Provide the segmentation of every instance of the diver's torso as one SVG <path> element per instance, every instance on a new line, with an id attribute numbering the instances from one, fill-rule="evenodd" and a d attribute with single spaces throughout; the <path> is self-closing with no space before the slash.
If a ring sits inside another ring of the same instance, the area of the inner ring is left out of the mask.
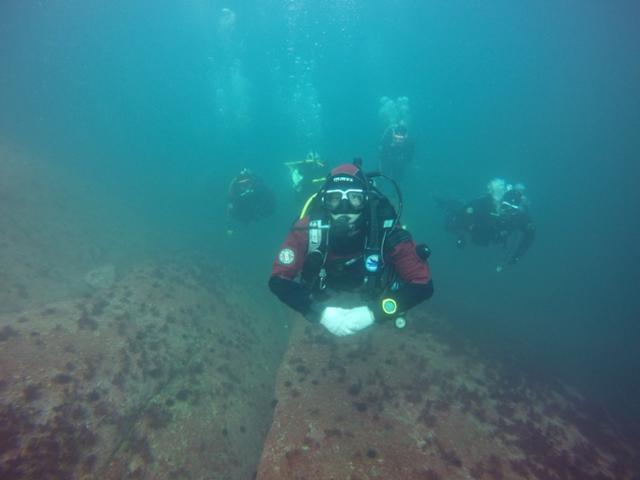
<path id="1" fill-rule="evenodd" d="M 364 265 L 363 255 L 360 251 L 360 253 L 352 255 L 341 256 L 329 254 L 325 263 L 326 275 L 326 283 L 328 287 L 334 290 L 345 291 L 356 291 L 363 287 L 366 272 Z"/>
<path id="2" fill-rule="evenodd" d="M 500 215 L 495 210 L 493 202 L 490 197 L 483 197 L 473 204 L 474 210 L 473 221 L 469 228 L 475 243 L 481 245 L 486 245 L 490 243 L 497 244 L 503 243 L 509 235 L 518 229 L 526 216 L 525 212 L 519 213 L 512 215 Z"/>
<path id="3" fill-rule="evenodd" d="M 345 255 L 328 254 L 325 264 L 326 278 L 325 283 L 327 288 L 335 292 L 344 292 L 357 293 L 364 297 L 374 297 L 384 292 L 395 277 L 393 267 L 382 262 L 379 273 L 374 274 L 366 269 L 365 255 L 361 251 L 355 254 Z M 369 278 L 369 283 L 365 282 Z"/>

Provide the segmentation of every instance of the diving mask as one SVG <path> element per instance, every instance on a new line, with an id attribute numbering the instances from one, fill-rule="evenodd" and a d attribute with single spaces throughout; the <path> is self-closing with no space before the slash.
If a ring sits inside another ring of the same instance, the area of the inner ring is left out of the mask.
<path id="1" fill-rule="evenodd" d="M 324 197 L 324 202 L 327 209 L 332 213 L 337 213 L 358 212 L 362 211 L 365 205 L 366 197 L 363 189 L 349 189 L 345 190 L 339 189 L 325 190 Z"/>

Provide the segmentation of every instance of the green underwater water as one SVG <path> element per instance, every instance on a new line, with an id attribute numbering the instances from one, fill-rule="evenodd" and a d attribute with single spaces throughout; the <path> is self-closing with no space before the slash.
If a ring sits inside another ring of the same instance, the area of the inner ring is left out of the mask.
<path id="1" fill-rule="evenodd" d="M 640 388 L 635 372 L 640 368 L 638 275 L 640 115 L 639 5 L 632 1 L 513 2 L 509 1 L 299 1 L 291 0 L 159 2 L 98 1 L 24 2 L 9 0 L 0 4 L 0 140 L 17 145 L 90 185 L 119 208 L 101 213 L 104 224 L 123 221 L 117 212 L 128 211 L 132 236 L 147 235 L 149 249 L 161 254 L 209 252 L 246 271 L 249 283 L 266 286 L 272 258 L 299 208 L 290 194 L 285 161 L 298 160 L 313 148 L 332 166 L 361 155 L 372 169 L 382 128 L 377 109 L 382 96 L 410 98 L 411 128 L 417 144 L 415 164 L 402 185 L 405 196 L 405 221 L 417 239 L 430 243 L 436 293 L 429 307 L 452 323 L 455 335 L 466 336 L 499 356 L 517 353 L 516 367 L 565 377 L 617 411 L 639 418 L 635 400 Z M 494 272 L 497 252 L 473 247 L 459 252 L 443 228 L 432 194 L 470 198 L 481 193 L 495 175 L 526 183 L 539 236 L 522 263 L 499 275 Z M 225 234 L 224 208 L 228 181 L 245 165 L 262 175 L 278 194 L 278 211 L 272 219 L 238 232 L 231 243 Z"/>

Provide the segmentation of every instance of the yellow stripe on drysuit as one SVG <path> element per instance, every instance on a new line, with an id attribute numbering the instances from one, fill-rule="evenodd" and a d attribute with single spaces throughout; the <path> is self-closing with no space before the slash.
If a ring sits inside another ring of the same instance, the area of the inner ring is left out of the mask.
<path id="1" fill-rule="evenodd" d="M 313 195 L 309 197 L 304 206 L 302 210 L 300 215 L 299 220 L 302 220 L 306 214 L 308 209 L 310 205 L 317 195 L 317 193 L 314 193 Z"/>

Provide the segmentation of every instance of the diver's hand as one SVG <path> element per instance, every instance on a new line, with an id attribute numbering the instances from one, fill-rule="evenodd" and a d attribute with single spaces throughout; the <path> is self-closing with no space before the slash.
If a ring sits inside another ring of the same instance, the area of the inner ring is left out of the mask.
<path id="1" fill-rule="evenodd" d="M 312 323 L 318 323 L 320 322 L 327 307 L 329 307 L 331 303 L 331 297 L 327 295 L 322 296 L 319 300 L 314 294 L 310 297 L 312 301 L 309 307 L 308 312 L 303 316 Z"/>
<path id="2" fill-rule="evenodd" d="M 361 306 L 348 310 L 346 323 L 347 323 L 349 329 L 354 333 L 368 327 L 374 323 L 374 315 L 370 308 L 366 306 Z"/>
<path id="3" fill-rule="evenodd" d="M 344 336 L 353 334 L 369 326 L 374 323 L 374 316 L 371 310 L 365 306 L 349 309 L 345 309 L 334 307 L 326 307 L 322 313 L 320 322 L 328 331 L 337 336 Z"/>
<path id="4" fill-rule="evenodd" d="M 348 315 L 351 310 L 335 307 L 327 307 L 322 311 L 320 322 L 329 332 L 337 336 L 346 336 L 355 333 L 355 330 L 352 330 L 349 325 L 350 321 Z"/>

